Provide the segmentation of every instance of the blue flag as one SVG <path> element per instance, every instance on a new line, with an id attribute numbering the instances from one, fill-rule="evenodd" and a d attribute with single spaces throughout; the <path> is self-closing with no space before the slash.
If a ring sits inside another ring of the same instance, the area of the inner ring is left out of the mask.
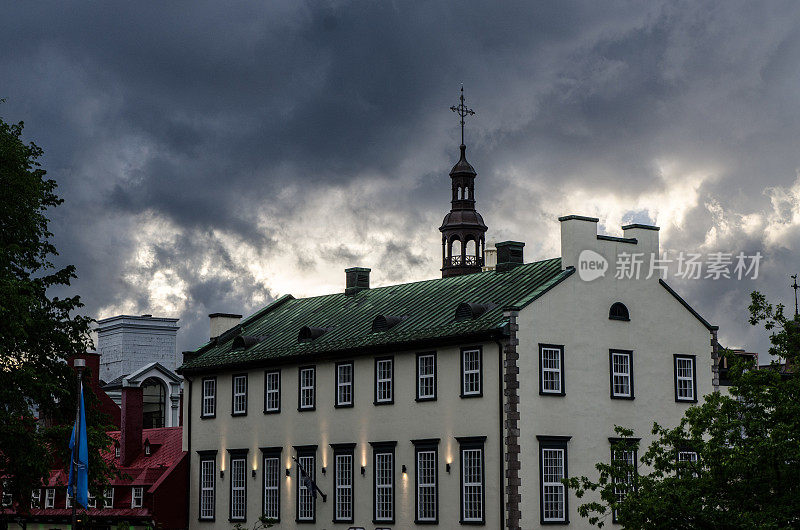
<path id="1" fill-rule="evenodd" d="M 73 428 L 69 445 L 71 452 L 71 458 L 72 460 L 69 471 L 69 478 L 68 495 L 72 495 L 73 481 L 73 469 L 77 473 L 75 483 L 77 489 L 75 494 L 76 502 L 85 509 L 88 508 L 88 445 L 83 394 L 83 388 L 81 383 L 80 392 L 79 420 Z M 78 440 L 78 448 L 77 455 L 75 449 L 76 431 L 79 427 Z"/>

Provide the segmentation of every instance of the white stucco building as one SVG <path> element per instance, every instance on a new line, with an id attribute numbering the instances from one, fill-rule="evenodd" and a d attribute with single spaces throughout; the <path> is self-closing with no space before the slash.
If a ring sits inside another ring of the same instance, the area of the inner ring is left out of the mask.
<path id="1" fill-rule="evenodd" d="M 649 255 L 659 253 L 658 228 L 644 225 L 623 226 L 623 238 L 597 234 L 597 219 L 579 216 L 560 217 L 561 256 L 524 264 L 522 242 L 497 242 L 494 263 L 485 263 L 484 234 L 487 227 L 475 209 L 474 172 L 461 148 L 461 158 L 451 172 L 452 208 L 441 227 L 443 278 L 370 289 L 368 268 L 347 269 L 343 292 L 298 300 L 288 295 L 241 321 L 233 315 L 212 316 L 212 339 L 189 356 L 179 371 L 185 376 L 184 449 L 190 452 L 190 518 L 192 528 L 228 528 L 232 522 L 250 523 L 263 513 L 280 521 L 280 528 L 409 528 L 434 525 L 446 528 L 477 524 L 490 528 L 589 527 L 577 514 L 577 501 L 559 481 L 565 476 L 592 475 L 595 462 L 611 459 L 615 424 L 633 428 L 646 446 L 653 421 L 673 426 L 701 396 L 714 390 L 716 329 L 693 310 L 650 268 Z M 630 252 L 644 255 L 639 277 L 616 278 L 613 264 Z M 316 498 L 308 475 L 320 490 Z"/>

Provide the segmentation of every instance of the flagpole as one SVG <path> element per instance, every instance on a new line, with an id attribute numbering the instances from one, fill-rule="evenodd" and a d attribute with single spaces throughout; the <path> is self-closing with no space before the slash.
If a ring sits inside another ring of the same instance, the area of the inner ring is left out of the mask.
<path id="1" fill-rule="evenodd" d="M 77 524 L 76 503 L 77 485 L 77 475 L 76 458 L 79 458 L 81 424 L 80 426 L 80 402 L 82 379 L 82 373 L 85 367 L 85 359 L 75 359 L 74 364 L 77 374 L 77 381 L 76 420 L 74 429 L 74 437 L 75 441 L 70 460 L 72 481 L 71 482 L 72 491 L 71 500 L 71 529 L 76 530 Z"/>

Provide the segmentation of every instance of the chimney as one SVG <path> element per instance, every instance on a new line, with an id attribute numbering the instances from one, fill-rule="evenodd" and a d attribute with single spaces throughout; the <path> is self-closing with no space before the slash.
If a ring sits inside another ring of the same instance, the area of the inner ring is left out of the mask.
<path id="1" fill-rule="evenodd" d="M 210 324 L 210 339 L 214 339 L 239 324 L 243 316 L 238 314 L 218 313 L 209 314 Z"/>
<path id="2" fill-rule="evenodd" d="M 122 398 L 121 405 L 121 433 L 120 437 L 121 455 L 121 460 L 122 466 L 127 466 L 138 456 L 142 448 L 143 413 L 143 395 L 141 387 L 135 387 L 125 386 L 127 381 L 123 380 Z"/>
<path id="3" fill-rule="evenodd" d="M 597 249 L 597 230 L 598 218 L 575 215 L 568 215 L 557 218 L 561 225 L 561 252 L 562 268 L 577 267 L 580 253 L 586 249 Z"/>
<path id="4" fill-rule="evenodd" d="M 523 256 L 523 248 L 526 243 L 513 241 L 503 241 L 505 242 L 500 242 L 495 245 L 497 254 L 496 259 L 497 259 L 496 270 L 498 272 L 504 272 L 524 263 Z"/>
<path id="5" fill-rule="evenodd" d="M 346 284 L 345 295 L 353 295 L 361 291 L 369 289 L 369 276 L 371 269 L 359 267 L 354 267 L 352 268 L 345 269 L 346 277 Z"/>

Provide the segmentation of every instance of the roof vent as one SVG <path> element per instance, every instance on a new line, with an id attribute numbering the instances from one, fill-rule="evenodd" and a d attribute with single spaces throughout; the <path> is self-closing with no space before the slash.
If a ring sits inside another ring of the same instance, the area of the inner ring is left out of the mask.
<path id="1" fill-rule="evenodd" d="M 329 330 L 326 328 L 311 327 L 307 326 L 303 326 L 300 330 L 298 334 L 298 342 L 302 343 L 306 342 L 310 342 L 323 335 Z"/>
<path id="2" fill-rule="evenodd" d="M 490 307 L 486 304 L 471 303 L 461 302 L 456 309 L 455 320 L 457 321 L 473 319 L 478 317 L 487 311 Z"/>
<path id="3" fill-rule="evenodd" d="M 372 332 L 383 332 L 388 330 L 392 328 L 404 320 L 404 317 L 396 316 L 391 316 L 377 315 L 373 321 L 372 326 Z"/>
<path id="4" fill-rule="evenodd" d="M 369 281 L 369 277 L 371 269 L 360 267 L 354 267 L 352 268 L 345 269 L 346 277 L 346 284 L 345 295 L 352 295 L 364 290 L 368 290 L 370 288 Z"/>
<path id="5" fill-rule="evenodd" d="M 264 340 L 264 337 L 258 336 L 252 336 L 238 335 L 233 339 L 231 347 L 232 350 L 241 349 L 246 349 Z"/>
<path id="6" fill-rule="evenodd" d="M 496 272 L 504 272 L 524 263 L 523 256 L 523 248 L 526 243 L 513 241 L 504 241 L 495 244 L 497 252 L 497 259 Z"/>

